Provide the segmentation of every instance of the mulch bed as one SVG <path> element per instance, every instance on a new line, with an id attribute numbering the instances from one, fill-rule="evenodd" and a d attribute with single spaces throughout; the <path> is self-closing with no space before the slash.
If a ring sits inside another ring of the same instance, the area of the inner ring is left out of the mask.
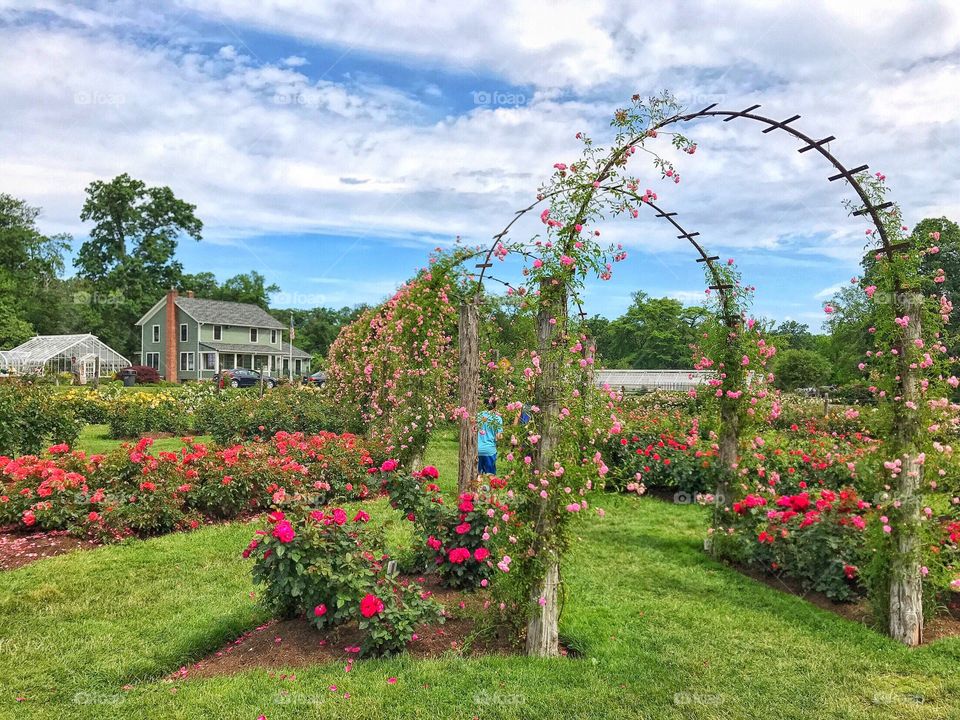
<path id="1" fill-rule="evenodd" d="M 98 541 L 74 537 L 63 531 L 28 533 L 18 530 L 0 529 L 0 571 L 15 569 L 39 560 L 77 550 L 91 549 L 99 546 Z"/>
<path id="2" fill-rule="evenodd" d="M 192 665 L 183 667 L 168 678 L 172 680 L 235 674 L 253 669 L 285 670 L 325 663 L 341 663 L 349 673 L 364 635 L 354 622 L 329 630 L 317 630 L 303 618 L 289 620 L 271 621 L 248 632 Z M 491 602 L 488 592 L 462 592 L 440 587 L 435 577 L 427 577 L 421 584 L 450 614 L 445 623 L 425 625 L 417 629 L 416 639 L 407 644 L 407 654 L 414 658 L 434 658 L 453 653 L 473 656 L 488 654 L 510 655 L 522 651 L 508 637 L 486 633 L 476 636 L 477 624 L 474 618 L 484 611 L 484 604 Z M 295 680 L 295 674 L 285 674 L 279 678 Z"/>
<path id="3" fill-rule="evenodd" d="M 773 575 L 751 567 L 732 565 L 738 571 L 777 590 L 800 597 L 822 609 L 829 611 L 845 619 L 873 627 L 873 617 L 869 604 L 865 598 L 852 602 L 835 602 L 821 592 L 805 591 L 798 582 L 789 577 Z M 923 645 L 942 638 L 960 636 L 960 599 L 954 599 L 950 606 L 933 618 L 925 618 L 923 636 Z"/>

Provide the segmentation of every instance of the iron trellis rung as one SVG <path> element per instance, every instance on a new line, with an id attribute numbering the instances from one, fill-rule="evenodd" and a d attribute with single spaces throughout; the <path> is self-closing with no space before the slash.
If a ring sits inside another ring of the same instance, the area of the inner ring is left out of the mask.
<path id="1" fill-rule="evenodd" d="M 837 174 L 828 178 L 829 181 L 835 181 L 842 178 L 852 179 L 853 175 L 868 169 L 868 165 L 864 164 L 864 165 Z"/>
<path id="2" fill-rule="evenodd" d="M 731 289 L 735 286 L 731 284 L 721 284 L 717 285 L 713 285 L 709 286 L 710 289 L 719 290 Z"/>
<path id="3" fill-rule="evenodd" d="M 757 109 L 761 107 L 758 103 L 731 115 L 723 120 L 724 122 L 728 122 L 739 117 L 743 117 L 745 114 Z"/>
<path id="4" fill-rule="evenodd" d="M 774 124 L 767 128 L 762 131 L 763 134 L 769 133 L 777 129 L 781 129 L 786 127 L 790 123 L 802 117 L 798 114 L 780 122 Z"/>
<path id="5" fill-rule="evenodd" d="M 480 268 L 486 268 L 491 267 L 494 265 L 491 263 L 479 263 L 475 265 L 475 267 Z"/>
<path id="6" fill-rule="evenodd" d="M 897 243 L 889 246 L 888 249 L 891 253 L 892 252 L 905 249 L 909 249 L 912 245 L 908 242 L 900 242 L 902 243 Z"/>
<path id="7" fill-rule="evenodd" d="M 665 213 L 661 211 L 656 216 L 656 217 L 660 217 L 667 218 L 677 215 L 677 213 L 675 212 L 671 212 Z"/>
<path id="8" fill-rule="evenodd" d="M 822 145 L 830 142 L 836 139 L 836 137 L 831 135 L 818 141 L 810 141 L 812 142 L 797 151 L 801 154 L 813 149 L 820 149 Z"/>
<path id="9" fill-rule="evenodd" d="M 713 103 L 700 110 L 696 113 L 694 113 L 694 116 L 702 115 L 702 114 L 707 112 L 713 108 L 716 107 L 717 103 Z"/>
<path id="10" fill-rule="evenodd" d="M 694 261 L 697 262 L 707 262 L 707 263 L 711 262 L 715 260 L 720 260 L 719 256 L 708 256 L 710 257 L 706 257 L 698 258 Z"/>
<path id="11" fill-rule="evenodd" d="M 687 239 L 689 240 L 701 234 L 698 232 L 694 232 L 690 233 L 685 231 L 683 234 L 677 236 L 678 239 Z"/>
<path id="12" fill-rule="evenodd" d="M 859 216 L 864 215 L 872 211 L 881 210 L 891 207 L 894 204 L 891 200 L 876 206 L 866 205 L 858 210 L 852 213 L 853 216 Z"/>

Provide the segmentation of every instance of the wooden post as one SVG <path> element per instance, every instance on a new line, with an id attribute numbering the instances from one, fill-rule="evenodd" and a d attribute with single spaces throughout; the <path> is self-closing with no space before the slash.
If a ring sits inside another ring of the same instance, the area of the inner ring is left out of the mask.
<path id="1" fill-rule="evenodd" d="M 93 385 L 95 388 L 99 387 L 101 368 L 101 361 L 99 355 L 94 359 L 94 374 Z"/>
<path id="2" fill-rule="evenodd" d="M 721 475 L 715 492 L 715 522 L 721 518 L 725 508 L 729 507 L 732 500 L 733 480 L 738 460 L 740 417 L 738 410 L 738 400 L 727 396 L 727 390 L 737 391 L 743 388 L 730 388 L 725 380 L 720 387 L 724 392 L 720 402 L 719 456 Z M 734 340 L 728 336 L 727 349 L 723 359 L 725 368 L 735 367 L 740 361 L 735 351 Z M 728 327 L 728 333 L 739 332 L 739 327 Z"/>
<path id="3" fill-rule="evenodd" d="M 542 373 L 538 376 L 534 391 L 534 400 L 539 409 L 537 421 L 540 438 L 533 451 L 533 466 L 542 475 L 551 471 L 555 451 L 559 438 L 559 400 L 558 395 L 561 370 L 560 348 L 555 347 L 555 341 L 567 325 L 567 290 L 565 284 L 554 285 L 547 279 L 540 286 L 540 307 L 537 319 L 537 339 Z M 527 627 L 526 652 L 529 656 L 554 657 L 559 655 L 558 637 L 560 578 L 559 559 L 553 547 L 536 542 L 534 547 L 541 560 L 545 572 L 541 581 L 532 588 L 530 601 L 534 610 Z M 552 534 L 551 519 L 546 511 L 548 500 L 543 500 L 535 532 L 538 538 L 547 538 Z"/>
<path id="4" fill-rule="evenodd" d="M 739 416 L 737 408 L 738 401 L 724 396 L 720 401 L 719 458 L 721 473 L 716 492 L 716 504 L 719 510 L 729 506 L 732 499 L 731 495 L 733 486 L 732 480 L 738 460 L 739 426 Z"/>
<path id="5" fill-rule="evenodd" d="M 460 308 L 458 332 L 459 340 L 459 400 L 464 413 L 459 422 L 459 453 L 458 490 L 461 494 L 475 488 L 478 474 L 478 439 L 476 421 L 478 406 L 479 384 L 479 297 L 473 297 L 463 302 Z"/>
<path id="6" fill-rule="evenodd" d="M 907 404 L 915 406 L 923 401 L 919 394 L 917 373 L 908 359 L 909 350 L 921 336 L 921 315 L 923 299 L 917 292 L 899 293 L 898 314 L 908 316 L 910 320 L 904 331 L 904 342 L 900 349 L 899 383 L 901 400 L 894 405 L 894 440 L 902 461 L 902 468 L 897 480 L 896 496 L 901 506 L 892 512 L 895 520 L 892 524 L 893 555 L 891 561 L 889 620 L 889 631 L 892 638 L 909 646 L 920 645 L 923 635 L 922 589 L 919 528 L 921 497 L 918 493 L 923 477 L 923 465 L 919 458 L 918 441 L 921 431 L 918 413 Z"/>

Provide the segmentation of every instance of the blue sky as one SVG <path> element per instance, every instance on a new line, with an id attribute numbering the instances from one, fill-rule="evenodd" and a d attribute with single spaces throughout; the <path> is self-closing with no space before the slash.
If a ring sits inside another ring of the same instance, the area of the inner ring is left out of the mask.
<path id="1" fill-rule="evenodd" d="M 188 271 L 212 270 L 220 278 L 256 269 L 282 288 L 276 305 L 343 305 L 378 301 L 425 263 L 429 250 L 460 236 L 471 244 L 488 241 L 530 199 L 555 162 L 575 160 L 577 130 L 604 141 L 610 114 L 632 94 L 670 89 L 690 106 L 716 103 L 736 109 L 760 102 L 772 116 L 804 115 L 797 125 L 816 135 L 837 135 L 831 149 L 850 166 L 866 162 L 885 173 L 910 225 L 927 216 L 960 216 L 960 109 L 960 12 L 947 2 L 869 4 L 736 2 L 664 7 L 624 3 L 441 3 L 374 0 L 365 3 L 226 0 L 0 2 L 0 188 L 43 208 L 43 230 L 71 232 L 78 244 L 89 230 L 78 220 L 85 184 L 126 171 L 194 203 L 206 225 L 203 242 L 183 241 L 178 255 Z M 650 166 L 647 184 L 716 255 L 736 258 L 746 280 L 757 286 L 757 314 L 820 325 L 824 299 L 856 273 L 866 225 L 840 207 L 848 191 L 824 180 L 829 173 L 816 157 L 796 154 L 796 143 L 739 123 L 703 123 L 685 129 L 700 144 L 696 156 L 682 158 L 682 184 L 663 183 Z M 625 244 L 630 256 L 610 281 L 588 287 L 587 310 L 613 316 L 623 311 L 635 289 L 693 302 L 703 294 L 702 269 L 668 226 L 650 216 L 605 224 L 603 236 Z M 534 223 L 519 224 L 513 237 L 522 238 L 539 230 Z"/>

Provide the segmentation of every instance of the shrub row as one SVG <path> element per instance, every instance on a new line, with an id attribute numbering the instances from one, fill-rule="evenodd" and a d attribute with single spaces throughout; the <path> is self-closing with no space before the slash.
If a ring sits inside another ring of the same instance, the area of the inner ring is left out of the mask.
<path id="1" fill-rule="evenodd" d="M 0 524 L 16 524 L 41 530 L 63 530 L 107 540 L 150 535 L 197 526 L 206 519 L 235 517 L 253 511 L 308 499 L 317 507 L 334 499 L 361 499 L 370 495 L 367 470 L 382 459 L 382 451 L 352 435 L 279 433 L 268 440 L 218 448 L 189 442 L 178 452 L 151 453 L 149 438 L 105 455 L 88 455 L 82 451 L 71 451 L 67 445 L 52 446 L 44 456 L 0 457 Z"/>

